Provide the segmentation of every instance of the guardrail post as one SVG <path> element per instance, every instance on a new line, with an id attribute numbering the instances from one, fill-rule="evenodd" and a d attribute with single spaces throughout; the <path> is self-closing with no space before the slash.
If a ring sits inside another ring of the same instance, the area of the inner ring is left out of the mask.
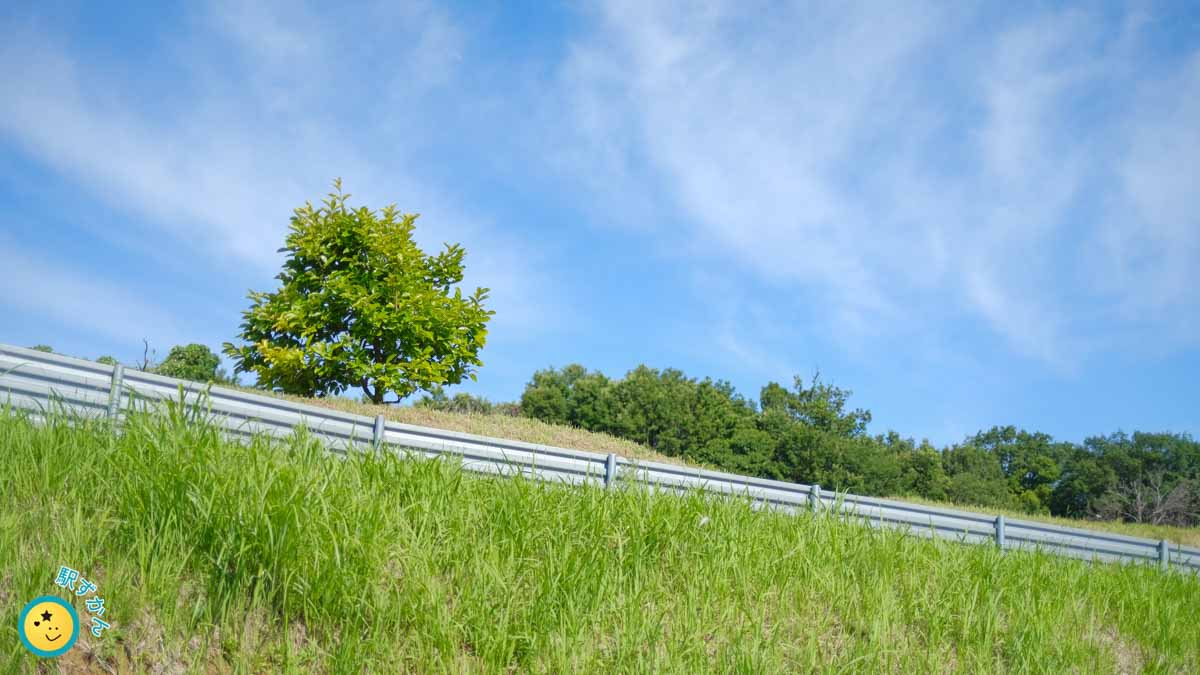
<path id="1" fill-rule="evenodd" d="M 1169 564 L 1169 545 L 1167 540 L 1163 539 L 1158 543 L 1158 558 L 1160 567 L 1164 569 L 1168 568 Z"/>
<path id="2" fill-rule="evenodd" d="M 815 484 L 810 486 L 808 498 L 810 509 L 815 512 L 820 510 L 821 506 L 821 489 L 819 485 Z"/>
<path id="3" fill-rule="evenodd" d="M 617 456 L 612 453 L 607 455 L 605 465 L 604 484 L 605 488 L 609 488 L 613 486 L 616 478 L 617 460 Z"/>
<path id="4" fill-rule="evenodd" d="M 110 394 L 106 416 L 110 420 L 115 420 L 120 408 L 121 390 L 123 382 L 123 367 L 120 363 L 113 365 L 113 371 L 111 381 Z"/>
<path id="5" fill-rule="evenodd" d="M 376 416 L 374 421 L 372 441 L 373 446 L 377 451 L 381 446 L 384 438 L 385 426 L 385 417 L 381 414 Z"/>
<path id="6" fill-rule="evenodd" d="M 1005 517 L 1002 513 L 995 518 L 995 538 L 996 544 L 999 549 L 1004 550 L 1006 543 L 1006 535 L 1005 528 L 1006 524 Z"/>

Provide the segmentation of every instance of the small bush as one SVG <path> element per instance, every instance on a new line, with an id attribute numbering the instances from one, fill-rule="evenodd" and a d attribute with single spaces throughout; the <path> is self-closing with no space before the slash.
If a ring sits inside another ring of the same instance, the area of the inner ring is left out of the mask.
<path id="1" fill-rule="evenodd" d="M 227 379 L 223 371 L 219 370 L 220 358 L 205 345 L 193 343 L 186 345 L 177 345 L 171 349 L 166 359 L 153 370 L 156 374 L 200 382 L 223 382 Z"/>
<path id="2" fill-rule="evenodd" d="M 495 412 L 497 405 L 509 406 L 506 410 L 517 404 L 493 404 L 485 398 L 475 396 L 465 393 L 459 393 L 449 398 L 441 387 L 434 387 L 429 395 L 424 396 L 413 405 L 417 407 L 461 414 L 491 414 Z"/>

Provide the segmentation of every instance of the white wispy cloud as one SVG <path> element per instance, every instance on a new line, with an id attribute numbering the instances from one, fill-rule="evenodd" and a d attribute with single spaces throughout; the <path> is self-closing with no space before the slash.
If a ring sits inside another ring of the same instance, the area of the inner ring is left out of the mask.
<path id="1" fill-rule="evenodd" d="M 47 316 L 62 326 L 80 330 L 89 330 L 124 344 L 138 344 L 143 337 L 151 337 L 166 343 L 183 341 L 192 326 L 145 299 L 144 294 L 120 284 L 100 278 L 94 273 L 21 245 L 9 237 L 0 235 L 0 267 L 4 292 L 0 296 L 0 306 L 6 307 L 6 312 L 18 310 Z"/>
<path id="2" fill-rule="evenodd" d="M 292 208 L 323 193 L 339 175 L 359 202 L 421 212 L 417 235 L 426 249 L 454 240 L 466 245 L 471 282 L 493 287 L 497 334 L 528 335 L 568 319 L 571 304 L 539 268 L 554 251 L 480 207 L 464 204 L 458 186 L 438 183 L 422 170 L 449 135 L 480 138 L 479 164 L 554 174 L 570 168 L 564 199 L 597 221 L 646 230 L 666 248 L 720 266 L 740 298 L 752 280 L 795 298 L 793 306 L 776 308 L 778 322 L 802 315 L 851 351 L 969 320 L 1002 338 L 1011 350 L 1066 371 L 1096 352 L 1157 344 L 1168 350 L 1200 340 L 1200 297 L 1191 271 L 1200 263 L 1200 178 L 1193 158 L 1200 154 L 1200 52 L 1146 61 L 1156 17 L 1133 9 L 1116 18 L 1090 8 L 985 16 L 992 9 L 920 2 L 781 7 L 753 2 L 660 3 L 602 0 L 583 9 L 586 26 L 564 47 L 562 64 L 535 64 L 511 79 L 473 51 L 479 25 L 431 2 L 369 3 L 330 21 L 321 6 L 220 2 L 198 6 L 156 53 L 171 83 L 139 78 L 143 66 L 109 54 L 83 53 L 49 21 L 3 25 L 0 65 L 9 94 L 0 97 L 0 136 L 111 204 L 142 216 L 143 230 L 105 236 L 185 241 L 205 263 L 229 260 L 271 272 Z M 760 321 L 745 302 L 719 317 L 710 335 L 738 360 L 757 353 L 763 368 L 784 366 L 791 354 L 767 362 Z"/>
<path id="3" fill-rule="evenodd" d="M 1151 66 L 1138 62 L 1147 24 L 1145 15 L 1130 13 L 1119 25 L 1086 10 L 1053 10 L 1000 20 L 936 3 L 844 3 L 829 11 L 814 6 L 763 9 L 754 3 L 654 4 L 613 0 L 595 5 L 596 28 L 577 41 L 562 71 L 564 98 L 576 121 L 575 132 L 591 139 L 613 176 L 609 184 L 586 167 L 603 200 L 636 192 L 639 184 L 665 189 L 688 225 L 663 240 L 703 241 L 760 279 L 820 291 L 831 330 L 853 337 L 882 324 L 911 330 L 912 316 L 973 317 L 1004 338 L 1013 350 L 1068 371 L 1093 353 L 1167 335 L 1194 343 L 1200 295 L 1188 274 L 1200 263 L 1196 150 L 1197 53 L 1182 63 Z M 1147 68 L 1167 68 L 1164 84 L 1142 85 Z"/>
<path id="4" fill-rule="evenodd" d="M 1196 159 L 1200 155 L 1200 78 L 1200 52 L 1166 80 L 1142 85 L 1137 101 L 1124 125 L 1129 141 L 1127 153 L 1115 168 L 1120 180 L 1120 207 L 1101 222 L 1096 257 L 1105 262 L 1092 280 L 1116 298 L 1116 319 L 1168 329 L 1172 341 L 1200 339 L 1200 296 L 1196 273 L 1200 266 L 1200 166 Z"/>
<path id="5" fill-rule="evenodd" d="M 0 134 L 113 206 L 143 217 L 139 236 L 151 240 L 165 236 L 192 246 L 198 261 L 245 263 L 267 272 L 274 269 L 292 209 L 307 200 L 318 201 L 340 175 L 357 202 L 379 207 L 394 201 L 404 210 L 423 214 L 416 234 L 428 251 L 450 240 L 467 248 L 470 279 L 491 287 L 498 328 L 515 337 L 536 333 L 545 324 L 528 318 L 562 314 L 550 308 L 557 300 L 537 271 L 538 244 L 494 227 L 488 215 L 477 213 L 421 174 L 419 157 L 426 131 L 437 127 L 438 117 L 419 103 L 430 92 L 454 84 L 465 38 L 447 13 L 428 3 L 370 5 L 352 15 L 357 23 L 335 22 L 304 8 L 272 3 L 217 3 L 198 9 L 170 49 L 159 55 L 180 78 L 167 88 L 145 90 L 134 75 L 141 63 L 91 61 L 43 22 L 9 27 L 0 51 L 0 68 L 11 94 L 0 98 Z M 96 233 L 120 241 L 130 233 Z"/>

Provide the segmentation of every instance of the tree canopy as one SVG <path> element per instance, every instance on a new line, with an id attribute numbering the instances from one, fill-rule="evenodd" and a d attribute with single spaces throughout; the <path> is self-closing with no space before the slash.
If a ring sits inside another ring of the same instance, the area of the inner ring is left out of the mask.
<path id="1" fill-rule="evenodd" d="M 307 396 L 327 396 L 354 387 L 373 403 L 397 402 L 418 391 L 475 377 L 492 312 L 484 307 L 488 289 L 477 288 L 467 297 L 457 285 L 463 280 L 465 251 L 457 244 L 448 244 L 436 255 L 426 255 L 412 239 L 417 215 L 400 213 L 393 204 L 376 211 L 363 207 L 351 208 L 339 181 L 319 208 L 308 203 L 294 211 L 283 252 L 286 256 L 275 292 L 250 292 L 251 307 L 242 314 L 241 345 L 226 343 L 223 350 L 234 361 L 237 372 L 254 372 L 261 387 Z"/>

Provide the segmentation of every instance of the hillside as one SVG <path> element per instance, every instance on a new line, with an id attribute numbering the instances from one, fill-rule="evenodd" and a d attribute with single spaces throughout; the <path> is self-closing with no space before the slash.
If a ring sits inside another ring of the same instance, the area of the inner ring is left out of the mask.
<path id="1" fill-rule="evenodd" d="M 665 456 L 636 443 L 609 435 L 566 426 L 554 425 L 527 417 L 496 414 L 474 414 L 454 413 L 412 406 L 374 405 L 339 397 L 310 398 L 273 393 L 257 389 L 241 388 L 248 392 L 368 416 L 383 415 L 390 421 L 460 432 L 601 453 L 613 453 L 623 457 L 664 462 L 680 465 L 689 465 L 681 459 Z"/>
<path id="2" fill-rule="evenodd" d="M 460 414 L 408 406 L 372 405 L 337 397 L 315 399 L 273 394 L 284 399 L 370 416 L 381 414 L 392 421 L 435 428 L 603 453 L 614 453 L 622 457 L 655 461 L 687 466 L 701 466 L 677 457 L 668 457 L 636 443 L 608 435 L 565 426 L 553 425 L 535 419 L 495 414 Z M 1186 528 L 1138 523 L 1060 518 L 1052 516 L 937 502 L 900 496 L 894 498 L 988 514 L 1004 513 L 1007 517 L 1039 521 L 1065 526 L 1111 532 L 1128 536 L 1162 539 L 1189 546 L 1200 546 L 1200 528 Z M 261 390 L 245 389 L 254 393 L 263 394 Z"/>
<path id="3" fill-rule="evenodd" d="M 56 664 L 65 672 L 394 672 L 766 672 L 828 670 L 871 672 L 1196 672 L 1200 626 L 1189 619 L 1200 596 L 1200 580 L 1147 567 L 1106 565 L 915 538 L 823 517 L 756 512 L 737 502 L 563 486 L 466 475 L 450 464 L 364 454 L 340 462 L 299 438 L 283 443 L 259 439 L 248 447 L 222 442 L 214 430 L 155 417 L 132 419 L 119 437 L 92 423 L 35 427 L 11 415 L 0 415 L 0 663 L 6 671 L 35 672 L 38 663 L 15 639 L 16 611 L 27 599 L 57 590 L 52 580 L 61 564 L 83 571 L 105 595 L 112 629 L 97 639 L 88 634 Z"/>

